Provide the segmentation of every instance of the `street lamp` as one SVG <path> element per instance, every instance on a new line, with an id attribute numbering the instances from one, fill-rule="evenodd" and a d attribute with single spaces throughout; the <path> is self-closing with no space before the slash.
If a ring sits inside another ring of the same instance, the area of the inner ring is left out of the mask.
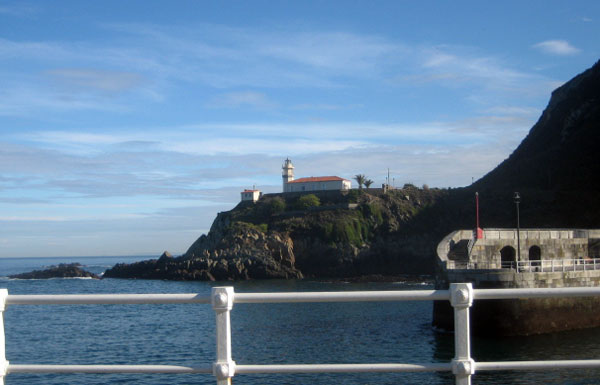
<path id="1" fill-rule="evenodd" d="M 517 273 L 518 271 L 518 265 L 521 259 L 520 256 L 520 217 L 519 210 L 520 196 L 518 192 L 514 192 L 514 201 L 516 205 L 517 221 Z"/>

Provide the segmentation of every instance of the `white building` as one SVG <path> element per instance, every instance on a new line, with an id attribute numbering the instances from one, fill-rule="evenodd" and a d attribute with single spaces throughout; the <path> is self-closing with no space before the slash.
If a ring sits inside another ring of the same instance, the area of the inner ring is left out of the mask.
<path id="1" fill-rule="evenodd" d="M 314 191 L 337 190 L 349 190 L 351 187 L 351 181 L 346 179 L 335 176 L 307 177 L 306 178 L 294 179 L 293 171 L 294 167 L 288 157 L 282 167 L 283 171 L 282 175 L 283 179 L 283 192 L 295 192 Z"/>
<path id="2" fill-rule="evenodd" d="M 255 202 L 259 200 L 261 195 L 262 195 L 260 191 L 261 190 L 254 190 L 256 189 L 251 190 L 245 189 L 245 190 L 241 192 L 241 201 L 250 201 Z"/>

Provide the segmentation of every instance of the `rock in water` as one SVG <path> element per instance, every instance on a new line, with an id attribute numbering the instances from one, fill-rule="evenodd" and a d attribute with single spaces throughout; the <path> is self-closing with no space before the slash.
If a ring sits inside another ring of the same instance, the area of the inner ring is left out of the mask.
<path id="1" fill-rule="evenodd" d="M 24 279 L 38 279 L 61 278 L 90 278 L 99 279 L 100 277 L 93 273 L 87 271 L 80 268 L 81 264 L 77 263 L 73 263 L 69 264 L 60 264 L 57 266 L 52 266 L 44 270 L 37 270 L 21 274 L 9 275 L 9 278 Z"/>

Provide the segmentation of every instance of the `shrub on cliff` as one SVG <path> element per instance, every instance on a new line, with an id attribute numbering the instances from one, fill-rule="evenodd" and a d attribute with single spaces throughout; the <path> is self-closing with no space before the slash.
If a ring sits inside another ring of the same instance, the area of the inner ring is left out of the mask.
<path id="1" fill-rule="evenodd" d="M 300 210 L 305 210 L 311 208 L 320 206 L 320 199 L 314 194 L 307 194 L 309 195 L 304 195 L 299 198 L 296 203 L 296 208 Z"/>
<path id="2" fill-rule="evenodd" d="M 268 230 L 268 224 L 264 223 L 261 223 L 257 224 L 241 221 L 236 221 L 232 223 L 231 222 L 230 228 L 237 231 L 245 231 L 249 229 L 252 229 L 257 230 L 265 234 Z"/>
<path id="3" fill-rule="evenodd" d="M 363 236 L 366 236 L 367 228 L 360 220 L 349 218 L 340 218 L 334 222 L 331 237 L 336 242 L 351 244 L 355 246 L 361 246 L 364 242 Z"/>
<path id="4" fill-rule="evenodd" d="M 362 190 L 352 189 L 348 192 L 347 197 L 348 204 L 349 203 L 357 203 L 359 202 L 359 198 L 363 195 L 363 191 Z"/>
<path id="5" fill-rule="evenodd" d="M 286 208 L 286 204 L 284 200 L 280 197 L 274 197 L 274 198 L 270 200 L 269 205 L 268 203 L 269 213 L 272 215 L 278 214 L 284 212 Z"/>
<path id="6" fill-rule="evenodd" d="M 361 205 L 360 209 L 364 217 L 373 221 L 376 225 L 380 225 L 384 222 L 382 214 L 382 210 L 380 206 L 376 204 L 372 203 L 368 204 Z"/>

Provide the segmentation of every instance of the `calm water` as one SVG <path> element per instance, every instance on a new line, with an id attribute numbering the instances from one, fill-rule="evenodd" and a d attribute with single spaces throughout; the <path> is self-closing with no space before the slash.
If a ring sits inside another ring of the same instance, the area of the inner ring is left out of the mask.
<path id="1" fill-rule="evenodd" d="M 232 311 L 233 357 L 238 363 L 251 364 L 282 363 L 373 363 L 378 362 L 419 363 L 449 361 L 453 355 L 453 335 L 434 332 L 430 327 L 432 306 L 431 302 L 406 302 L 402 303 L 263 304 L 237 304 Z M 9 306 L 5 313 L 6 345 L 7 358 L 13 363 L 64 364 L 158 364 L 195 365 L 210 364 L 214 355 L 214 314 L 209 305 L 144 305 L 18 306 Z M 472 349 L 475 360 L 586 359 L 600 357 L 600 330 L 594 329 L 527 338 L 474 339 Z M 11 280 L 0 277 L 0 287 L 7 287 L 10 294 L 111 293 L 209 293 L 212 283 L 104 279 Z M 241 375 L 234 378 L 234 384 L 352 384 L 453 384 L 453 377 L 445 373 L 378 374 L 271 375 Z M 211 375 L 96 375 L 86 374 L 40 375 L 10 374 L 6 379 L 6 385 L 41 384 L 215 384 Z M 255 281 L 233 283 L 237 292 L 253 292 L 367 290 L 416 290 L 432 287 L 425 283 L 413 282 L 382 283 L 332 283 L 308 281 Z M 600 370 L 563 370 L 563 371 L 479 373 L 474 376 L 472 384 L 600 384 Z M 118 262 L 128 262 L 141 258 L 104 257 L 100 258 L 22 259 L 0 259 L 0 276 L 27 271 L 62 262 L 81 262 L 86 269 L 99 273 Z"/>

